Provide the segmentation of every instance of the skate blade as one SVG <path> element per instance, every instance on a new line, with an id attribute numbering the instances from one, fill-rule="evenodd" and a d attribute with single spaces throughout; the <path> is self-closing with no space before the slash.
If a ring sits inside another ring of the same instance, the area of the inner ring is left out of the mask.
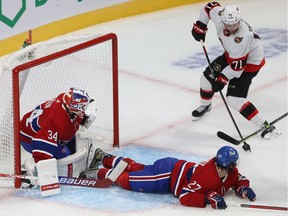
<path id="1" fill-rule="evenodd" d="M 203 115 L 199 117 L 194 117 L 192 114 L 192 121 L 195 122 L 203 118 L 206 118 L 204 117 L 208 114 L 206 113 L 203 114 Z"/>
<path id="2" fill-rule="evenodd" d="M 204 116 L 198 117 L 196 117 L 192 116 L 192 121 L 195 122 L 197 121 L 202 117 Z"/>
<path id="3" fill-rule="evenodd" d="M 272 131 L 272 133 L 267 133 L 263 138 L 267 140 L 268 140 L 272 139 L 281 135 L 281 132 L 279 131 L 274 131 L 276 130 Z"/>

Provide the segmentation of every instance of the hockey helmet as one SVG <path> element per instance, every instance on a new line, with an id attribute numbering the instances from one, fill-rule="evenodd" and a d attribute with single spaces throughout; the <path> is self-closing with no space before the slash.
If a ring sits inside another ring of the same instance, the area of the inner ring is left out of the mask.
<path id="1" fill-rule="evenodd" d="M 230 6 L 225 6 L 223 10 L 221 15 L 223 23 L 227 25 L 233 25 L 237 24 L 240 20 L 240 11 L 237 6 L 233 5 L 228 5 Z"/>
<path id="2" fill-rule="evenodd" d="M 236 162 L 238 161 L 239 155 L 236 149 L 233 148 L 229 146 L 223 146 L 217 151 L 216 158 L 217 165 L 218 165 L 227 169 L 230 171 L 234 169 L 235 166 L 236 168 Z"/>
<path id="3" fill-rule="evenodd" d="M 90 98 L 87 92 L 84 90 L 74 88 L 70 88 L 69 91 L 64 94 L 63 98 L 63 102 L 69 111 L 70 113 L 74 113 L 77 115 L 85 114 L 84 113 L 86 108 L 90 101 Z"/>

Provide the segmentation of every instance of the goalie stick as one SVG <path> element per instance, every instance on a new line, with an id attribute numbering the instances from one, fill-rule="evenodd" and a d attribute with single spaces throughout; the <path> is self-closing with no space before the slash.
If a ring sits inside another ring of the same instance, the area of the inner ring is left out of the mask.
<path id="1" fill-rule="evenodd" d="M 242 140 L 237 140 L 225 133 L 221 131 L 219 131 L 217 132 L 217 136 L 222 139 L 235 145 L 238 145 L 255 135 L 256 135 L 264 130 L 266 128 L 261 128 L 256 131 L 252 133 L 246 137 L 241 139 Z M 272 125 L 276 123 L 284 118 L 288 115 L 288 112 L 286 112 L 286 113 L 274 120 L 269 124 Z"/>
<path id="2" fill-rule="evenodd" d="M 99 188 L 107 188 L 111 186 L 122 173 L 128 165 L 125 161 L 121 160 L 109 175 L 108 178 L 101 180 L 84 179 L 80 178 L 70 177 L 58 176 L 59 181 L 60 185 L 80 186 L 84 187 Z M 38 177 L 34 176 L 17 175 L 13 174 L 4 174 L 0 173 L 0 177 L 7 178 L 16 178 L 34 180 L 38 180 Z"/>
<path id="3" fill-rule="evenodd" d="M 274 210 L 287 211 L 288 209 L 287 207 L 273 206 L 263 205 L 247 204 L 230 203 L 229 203 L 226 204 L 231 207 L 236 207 L 251 208 L 257 209 L 270 210 Z"/>
<path id="4" fill-rule="evenodd" d="M 80 186 L 84 187 L 101 188 L 107 188 L 113 184 L 113 181 L 110 179 L 109 178 L 101 180 L 97 180 L 85 179 L 73 177 L 58 176 L 59 181 L 60 185 Z M 11 174 L 0 174 L 0 177 L 7 178 L 13 178 L 26 179 L 38 181 L 38 177 L 34 176 L 32 176 L 17 175 Z"/>
<path id="5" fill-rule="evenodd" d="M 121 160 L 109 175 L 108 178 L 101 180 L 83 179 L 79 178 L 67 177 L 63 177 L 59 176 L 59 183 L 63 185 L 78 186 L 90 187 L 99 188 L 107 188 L 111 186 L 122 173 L 124 171 L 128 164 L 125 161 Z"/>

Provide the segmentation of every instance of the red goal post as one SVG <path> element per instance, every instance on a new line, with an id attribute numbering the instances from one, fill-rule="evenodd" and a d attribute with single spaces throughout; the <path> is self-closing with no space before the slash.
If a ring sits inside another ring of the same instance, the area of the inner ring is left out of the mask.
<path id="1" fill-rule="evenodd" d="M 85 134 L 99 142 L 110 144 L 114 147 L 119 147 L 119 119 L 118 96 L 118 53 L 117 36 L 113 33 L 103 35 L 82 35 L 61 37 L 31 45 L 8 56 L 2 62 L 2 71 L 0 75 L 0 105 L 2 109 L 0 113 L 0 173 L 21 175 L 21 157 L 20 134 L 19 123 L 23 115 L 33 109 L 39 104 L 45 101 L 53 98 L 66 91 L 71 87 L 81 88 L 87 91 L 92 98 L 94 98 L 97 104 L 97 117 L 93 124 L 87 130 L 83 128 Z M 21 185 L 19 179 L 15 179 L 14 186 L 18 189 Z"/>

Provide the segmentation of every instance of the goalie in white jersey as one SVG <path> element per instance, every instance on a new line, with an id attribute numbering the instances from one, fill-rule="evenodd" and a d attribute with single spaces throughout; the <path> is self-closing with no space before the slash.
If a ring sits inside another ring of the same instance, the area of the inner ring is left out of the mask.
<path id="1" fill-rule="evenodd" d="M 211 62 L 211 66 L 213 70 L 213 75 L 208 66 L 200 79 L 200 88 L 201 106 L 196 109 L 191 113 L 195 121 L 207 112 L 211 110 L 212 98 L 215 92 L 221 91 L 228 83 L 226 98 L 228 105 L 238 112 L 249 121 L 255 124 L 256 126 L 265 128 L 261 135 L 264 138 L 271 138 L 280 134 L 275 128 L 275 126 L 269 124 L 260 114 L 257 108 L 251 102 L 246 99 L 252 79 L 256 76 L 265 63 L 264 53 L 260 38 L 257 34 L 253 32 L 251 26 L 242 19 L 238 7 L 234 5 L 223 7 L 217 2 L 210 2 L 201 8 L 199 18 L 193 26 L 192 34 L 196 41 L 205 41 L 206 33 L 208 29 L 207 26 L 210 19 L 214 22 L 218 37 L 224 49 L 224 53 Z"/>

